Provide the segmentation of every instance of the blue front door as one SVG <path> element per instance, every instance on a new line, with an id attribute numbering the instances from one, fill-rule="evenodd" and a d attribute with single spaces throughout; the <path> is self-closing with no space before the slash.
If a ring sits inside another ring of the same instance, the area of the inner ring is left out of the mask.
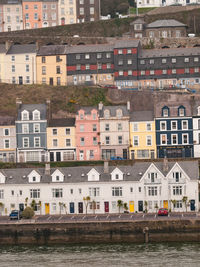
<path id="1" fill-rule="evenodd" d="M 195 200 L 191 200 L 190 203 L 190 207 L 191 211 L 195 211 Z"/>
<path id="2" fill-rule="evenodd" d="M 72 201 L 70 204 L 70 213 L 74 213 L 74 203 Z"/>

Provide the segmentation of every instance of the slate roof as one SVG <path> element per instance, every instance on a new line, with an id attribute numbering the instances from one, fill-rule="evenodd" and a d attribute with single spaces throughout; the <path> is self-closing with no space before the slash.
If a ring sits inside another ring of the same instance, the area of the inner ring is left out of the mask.
<path id="1" fill-rule="evenodd" d="M 12 45 L 8 51 L 7 54 L 21 54 L 32 53 L 36 53 L 37 49 L 37 48 L 36 44 L 25 44 L 21 45 Z"/>
<path id="2" fill-rule="evenodd" d="M 102 110 L 99 110 L 99 114 L 100 118 L 103 118 L 104 116 L 104 110 L 109 110 L 110 112 L 110 117 L 116 117 L 116 111 L 119 109 L 123 110 L 122 111 L 122 116 L 125 117 L 129 116 L 129 111 L 127 110 L 127 106 L 125 105 L 121 106 L 123 105 L 119 106 L 121 105 L 117 106 L 103 106 Z"/>
<path id="3" fill-rule="evenodd" d="M 144 19 L 140 18 L 137 19 L 130 23 L 130 25 L 139 24 L 145 24 L 145 23 Z"/>
<path id="4" fill-rule="evenodd" d="M 49 127 L 56 127 L 75 126 L 75 118 L 60 118 L 58 119 L 51 119 L 48 124 Z"/>
<path id="5" fill-rule="evenodd" d="M 178 21 L 173 19 L 168 19 L 170 20 L 157 20 L 151 23 L 146 25 L 146 28 L 158 28 L 173 27 L 186 27 L 186 25 Z"/>
<path id="6" fill-rule="evenodd" d="M 115 43 L 114 48 L 127 48 L 131 47 L 130 48 L 134 47 L 138 47 L 140 43 L 140 41 L 136 39 L 126 39 L 122 40 L 117 40 Z"/>
<path id="7" fill-rule="evenodd" d="M 21 120 L 21 112 L 25 110 L 27 110 L 29 113 L 29 120 L 32 120 L 32 113 L 35 109 L 36 110 L 40 111 L 40 119 L 42 120 L 46 120 L 47 118 L 47 113 L 46 115 L 47 111 L 46 104 L 21 104 L 18 110 L 17 119 L 17 120 Z"/>
<path id="8" fill-rule="evenodd" d="M 38 56 L 42 56 L 55 55 L 65 55 L 67 52 L 67 47 L 69 46 L 65 45 L 50 45 L 48 46 L 44 46 L 40 47 L 39 51 L 37 53 Z"/>
<path id="9" fill-rule="evenodd" d="M 6 53 L 6 49 L 5 44 L 0 44 L 0 53 Z"/>
<path id="10" fill-rule="evenodd" d="M 4 115 L 5 116 L 0 116 L 0 125 L 3 126 L 15 125 L 15 118 L 13 117 L 8 116 Z"/>
<path id="11" fill-rule="evenodd" d="M 84 112 L 87 116 L 87 114 L 91 114 L 91 111 L 95 109 L 96 110 L 97 110 L 97 106 L 82 106 L 82 108 L 81 106 L 77 112 L 78 115 L 78 111 L 83 110 L 84 110 Z"/>
<path id="12" fill-rule="evenodd" d="M 89 53 L 104 52 L 113 52 L 113 45 L 111 44 L 95 44 L 93 45 L 82 45 L 72 46 L 67 48 L 67 54 L 78 53 L 87 53 L 85 52 Z"/>
<path id="13" fill-rule="evenodd" d="M 192 49 L 190 48 L 181 48 L 157 49 L 143 49 L 140 51 L 139 58 L 147 58 L 160 57 L 177 56 L 185 56 L 200 55 L 200 51 L 199 47 L 193 47 Z"/>
<path id="14" fill-rule="evenodd" d="M 130 121 L 136 121 L 134 122 L 145 121 L 154 121 L 153 111 L 149 110 L 150 111 L 135 111 L 130 114 Z"/>
<path id="15" fill-rule="evenodd" d="M 34 169 L 30 168 L 8 169 L 4 169 L 0 170 L 1 173 L 6 176 L 6 184 L 28 184 L 28 175 L 34 170 L 41 175 L 41 179 L 40 183 L 49 183 L 53 180 L 51 176 L 55 170 L 59 170 L 64 176 L 64 183 L 81 183 L 88 182 L 88 177 L 87 175 L 90 170 L 94 168 L 100 175 L 100 182 L 111 182 L 111 172 L 117 167 L 115 166 L 109 166 L 109 173 L 104 173 L 104 166 L 82 166 L 80 167 L 76 167 L 54 168 L 50 169 L 50 175 L 45 175 L 45 168 L 36 168 Z M 150 162 L 137 162 L 132 166 L 117 166 L 118 169 L 122 171 L 124 175 L 123 181 L 129 181 L 135 182 L 139 181 L 152 163 Z M 198 180 L 199 176 L 198 161 L 180 161 L 178 163 L 188 176 L 192 180 Z M 154 162 L 155 166 L 166 176 L 170 171 L 176 162 L 168 162 L 168 171 L 166 172 L 163 171 L 163 162 Z M 96 180 L 95 183 L 99 183 Z"/>

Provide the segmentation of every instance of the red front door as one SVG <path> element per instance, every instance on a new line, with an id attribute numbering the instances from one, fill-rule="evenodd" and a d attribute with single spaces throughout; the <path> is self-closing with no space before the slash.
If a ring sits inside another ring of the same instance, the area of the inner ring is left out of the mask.
<path id="1" fill-rule="evenodd" d="M 105 212 L 109 212 L 109 202 L 104 202 L 104 206 Z"/>

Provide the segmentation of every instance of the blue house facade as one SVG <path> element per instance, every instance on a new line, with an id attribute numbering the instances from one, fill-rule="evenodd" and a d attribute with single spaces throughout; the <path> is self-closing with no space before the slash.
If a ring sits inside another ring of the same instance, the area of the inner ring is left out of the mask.
<path id="1" fill-rule="evenodd" d="M 41 162 L 46 160 L 47 156 L 47 139 L 46 135 L 47 119 L 47 109 L 46 104 L 20 104 L 18 108 L 16 124 L 17 151 L 17 162 Z"/>
<path id="2" fill-rule="evenodd" d="M 178 106 L 169 107 L 164 105 L 161 110 L 161 116 L 156 118 L 156 132 L 157 154 L 157 158 L 165 158 L 163 157 L 172 158 L 185 158 L 194 156 L 193 141 L 193 123 L 192 116 L 187 115 L 187 109 L 183 104 Z"/>

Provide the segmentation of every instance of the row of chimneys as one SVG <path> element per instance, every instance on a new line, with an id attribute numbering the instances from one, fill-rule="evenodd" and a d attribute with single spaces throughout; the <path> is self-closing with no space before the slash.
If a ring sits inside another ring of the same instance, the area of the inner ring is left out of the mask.
<path id="1" fill-rule="evenodd" d="M 166 172 L 167 172 L 169 168 L 168 167 L 168 159 L 165 157 L 163 161 L 163 171 Z M 105 175 L 107 173 L 109 173 L 109 163 L 108 161 L 104 161 L 104 171 Z M 46 163 L 45 166 L 45 175 L 50 175 L 50 163 Z"/>

